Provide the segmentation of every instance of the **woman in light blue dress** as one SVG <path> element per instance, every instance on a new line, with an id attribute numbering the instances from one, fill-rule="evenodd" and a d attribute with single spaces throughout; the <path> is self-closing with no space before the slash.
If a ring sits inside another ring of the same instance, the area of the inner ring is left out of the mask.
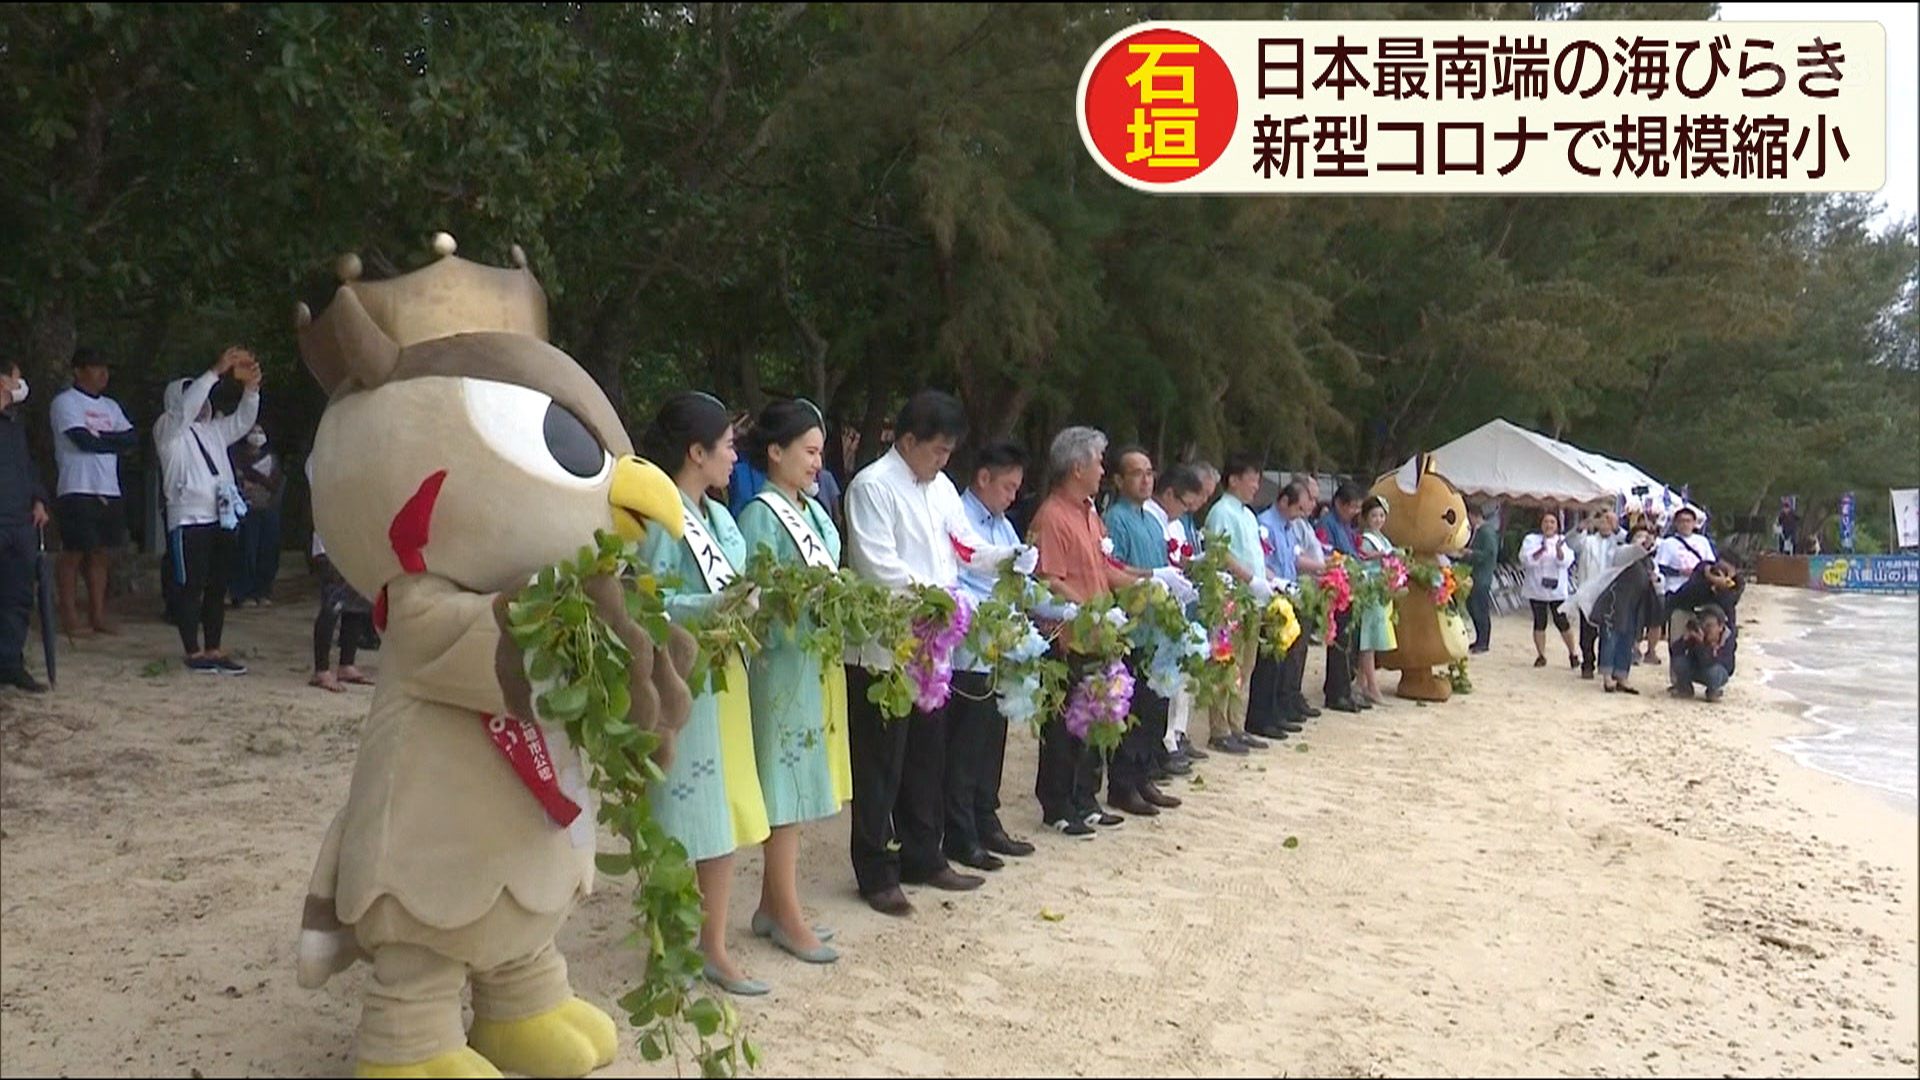
<path id="1" fill-rule="evenodd" d="M 1397 648 L 1396 617 L 1393 601 L 1388 600 L 1382 603 L 1371 604 L 1360 612 L 1358 648 L 1360 665 L 1360 690 L 1375 704 L 1384 704 L 1386 699 L 1377 686 L 1376 653 L 1393 651 Z M 1376 576 L 1385 575 L 1381 560 L 1394 553 L 1394 548 L 1383 532 L 1388 512 L 1384 501 L 1376 496 L 1368 499 L 1363 505 L 1361 516 L 1362 533 L 1359 544 L 1359 554 L 1365 565 L 1365 573 Z"/>
<path id="2" fill-rule="evenodd" d="M 737 653 L 724 663 L 725 691 L 708 690 L 694 698 L 688 721 L 677 737 L 672 767 L 647 791 L 653 812 L 665 831 L 683 845 L 695 862 L 704 916 L 701 937 L 706 979 L 733 993 L 758 996 L 770 990 L 765 984 L 745 978 L 731 961 L 725 944 L 734 850 L 764 841 L 770 833 L 754 758 L 747 668 Z M 731 578 L 745 563 L 746 545 L 725 506 L 704 493 L 726 484 L 736 459 L 733 426 L 724 406 L 709 395 L 690 393 L 671 398 L 659 411 L 644 441 L 655 463 L 673 475 L 689 519 L 705 537 L 690 527 L 686 539 L 674 540 L 661 529 L 650 529 L 640 555 L 659 579 L 669 619 L 691 629 L 712 611 L 717 599 L 708 577 Z M 705 547 L 712 569 L 704 573 L 695 545 Z"/>
<path id="3" fill-rule="evenodd" d="M 749 667 L 755 759 L 772 834 L 766 843 L 762 898 L 753 929 L 799 959 L 822 964 L 838 958 L 837 950 L 825 945 L 804 918 L 798 893 L 797 866 L 800 823 L 834 816 L 851 794 L 843 664 L 824 662 L 801 647 L 802 636 L 815 631 L 813 620 L 802 613 L 799 626 L 772 628 Z M 824 506 L 806 493 L 821 472 L 825 430 L 815 407 L 800 400 L 772 403 L 757 420 L 747 442 L 748 461 L 766 478 L 762 491 L 742 506 L 737 517 L 750 559 L 761 550 L 785 566 L 838 567 L 842 541 Z"/>

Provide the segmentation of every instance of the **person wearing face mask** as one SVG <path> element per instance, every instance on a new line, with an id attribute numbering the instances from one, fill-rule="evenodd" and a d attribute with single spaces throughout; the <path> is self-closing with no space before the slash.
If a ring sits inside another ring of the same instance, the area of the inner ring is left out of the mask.
<path id="1" fill-rule="evenodd" d="M 270 606 L 272 588 L 278 572 L 280 537 L 280 510 L 285 481 L 279 456 L 268 448 L 266 432 L 257 422 L 241 442 L 229 451 L 229 464 L 249 511 L 240 525 L 236 541 L 238 561 L 231 588 L 232 606 Z"/>
<path id="2" fill-rule="evenodd" d="M 39 530 L 48 523 L 48 495 L 29 453 L 23 406 L 30 390 L 17 365 L 10 363 L 0 370 L 0 684 L 31 692 L 43 692 L 47 688 L 26 671 L 24 650 L 34 596 L 36 560 L 39 549 Z"/>
<path id="3" fill-rule="evenodd" d="M 178 589 L 174 613 L 189 670 L 197 673 L 242 675 L 247 669 L 221 649 L 229 572 L 236 559 L 236 534 L 247 509 L 233 476 L 227 450 L 252 430 L 259 411 L 260 368 L 252 352 L 237 345 L 227 348 L 213 368 L 196 379 L 179 379 L 166 387 L 165 410 L 154 426 L 155 446 L 162 468 L 168 530 L 169 566 Z M 217 383 L 229 373 L 245 388 L 235 413 L 215 417 L 209 399 Z"/>

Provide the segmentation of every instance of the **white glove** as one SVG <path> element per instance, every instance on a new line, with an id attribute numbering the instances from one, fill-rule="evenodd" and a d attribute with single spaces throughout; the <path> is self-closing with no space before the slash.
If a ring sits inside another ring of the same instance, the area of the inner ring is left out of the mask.
<path id="1" fill-rule="evenodd" d="M 1271 602 L 1273 595 L 1272 585 L 1265 578 L 1255 578 L 1249 584 L 1249 588 L 1255 600 L 1259 605 L 1264 606 Z"/>
<path id="2" fill-rule="evenodd" d="M 1153 581 L 1170 592 L 1183 606 L 1195 602 L 1198 598 L 1197 590 L 1180 570 L 1172 567 L 1165 567 L 1154 570 L 1152 576 Z"/>
<path id="3" fill-rule="evenodd" d="M 1115 546 L 1111 537 L 1104 537 L 1101 541 L 1101 550 L 1104 556 L 1112 556 L 1115 550 Z"/>
<path id="4" fill-rule="evenodd" d="M 1012 561 L 1013 568 L 1016 573 L 1025 576 L 1030 576 L 1036 571 L 1039 554 L 1036 547 L 1029 546 L 1023 546 L 1018 549 Z"/>

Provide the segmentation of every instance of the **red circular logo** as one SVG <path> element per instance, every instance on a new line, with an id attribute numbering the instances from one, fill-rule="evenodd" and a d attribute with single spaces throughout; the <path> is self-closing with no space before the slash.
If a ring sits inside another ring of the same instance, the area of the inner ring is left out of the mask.
<path id="1" fill-rule="evenodd" d="M 1128 177 L 1151 184 L 1185 180 L 1209 168 L 1225 151 L 1237 121 L 1237 90 L 1226 64 L 1212 48 L 1194 36 L 1171 29 L 1145 29 L 1114 43 L 1098 61 L 1087 83 L 1082 107 L 1087 131 L 1099 154 L 1114 168 Z"/>

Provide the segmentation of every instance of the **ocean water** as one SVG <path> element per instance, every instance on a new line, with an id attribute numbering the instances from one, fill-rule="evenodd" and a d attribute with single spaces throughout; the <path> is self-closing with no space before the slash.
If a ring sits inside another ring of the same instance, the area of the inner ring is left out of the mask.
<path id="1" fill-rule="evenodd" d="M 1805 706 L 1805 717 L 1822 729 L 1819 733 L 1792 737 L 1776 746 L 1802 764 L 1883 792 L 1911 809 L 1920 809 L 1920 595 L 1824 594 L 1792 589 L 1782 609 L 1798 633 L 1764 648 L 1770 659 L 1783 662 L 1765 680 Z"/>

